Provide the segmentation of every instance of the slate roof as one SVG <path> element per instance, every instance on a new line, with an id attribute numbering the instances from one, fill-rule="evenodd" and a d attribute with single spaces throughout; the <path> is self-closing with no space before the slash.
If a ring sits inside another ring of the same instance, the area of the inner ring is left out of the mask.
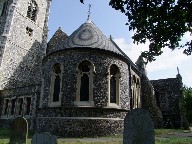
<path id="1" fill-rule="evenodd" d="M 59 28 L 51 39 L 48 44 L 47 53 L 48 54 L 54 51 L 62 50 L 66 49 L 75 48 L 85 48 L 98 49 L 110 51 L 120 55 L 127 59 L 135 68 L 136 66 L 130 59 L 119 47 L 112 39 L 113 38 L 107 38 L 99 29 L 89 18 L 84 24 L 83 24 L 69 36 L 68 36 Z"/>
<path id="2" fill-rule="evenodd" d="M 88 20 L 83 24 L 76 30 L 72 33 L 66 41 L 64 45 L 64 48 L 95 48 L 107 50 L 114 52 L 118 54 L 124 55 L 114 44 L 111 40 L 106 37 L 99 29 L 91 20 Z"/>

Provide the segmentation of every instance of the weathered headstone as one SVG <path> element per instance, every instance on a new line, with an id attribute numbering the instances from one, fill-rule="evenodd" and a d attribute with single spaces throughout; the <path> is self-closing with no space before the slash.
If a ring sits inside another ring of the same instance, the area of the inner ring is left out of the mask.
<path id="1" fill-rule="evenodd" d="M 143 109 L 135 109 L 131 111 L 126 115 L 126 116 L 124 120 L 124 129 L 123 140 L 123 144 L 155 144 L 154 129 L 154 124 L 150 115 L 148 111 Z"/>
<path id="2" fill-rule="evenodd" d="M 11 131 L 11 135 L 9 144 L 25 144 L 27 143 L 28 129 L 28 123 L 26 119 L 22 117 L 19 117 L 15 119 L 14 120 L 12 124 Z"/>
<path id="3" fill-rule="evenodd" d="M 46 132 L 45 133 L 41 133 L 33 135 L 32 140 L 32 142 L 30 143 L 35 144 L 57 144 L 58 143 L 57 140 L 56 136 L 49 134 L 51 133 Z"/>

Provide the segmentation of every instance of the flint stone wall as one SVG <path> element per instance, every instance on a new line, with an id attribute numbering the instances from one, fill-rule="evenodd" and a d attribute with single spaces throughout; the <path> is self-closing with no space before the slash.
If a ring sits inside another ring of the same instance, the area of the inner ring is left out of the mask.
<path id="1" fill-rule="evenodd" d="M 94 137 L 105 136 L 109 135 L 122 134 L 123 132 L 123 126 L 124 124 L 123 119 L 118 119 L 120 120 L 114 119 L 100 119 L 95 118 L 85 119 L 81 118 L 77 119 L 73 118 L 69 119 L 71 118 L 64 119 L 66 118 L 39 118 L 38 117 L 37 122 L 39 124 L 37 127 L 37 132 L 46 132 L 46 131 L 50 132 L 55 135 L 65 137 Z"/>
<path id="2" fill-rule="evenodd" d="M 10 119 L 4 118 L 0 118 L 0 128 L 9 128 L 10 129 L 14 120 L 14 118 Z M 26 121 L 27 119 L 29 130 L 32 124 L 31 121 L 32 123 L 31 119 L 27 118 L 26 117 Z"/>
<path id="3" fill-rule="evenodd" d="M 19 97 L 31 97 L 30 116 L 25 117 L 27 120 L 29 124 L 29 129 L 35 129 L 35 125 L 36 111 L 37 107 L 39 107 L 40 95 L 40 85 L 35 85 L 31 86 L 25 87 L 14 89 L 9 89 L 0 91 L 1 97 L 2 95 L 1 99 L 2 99 L 0 105 L 1 110 L 0 113 L 1 114 L 0 119 L 0 127 L 4 127 L 9 128 L 11 123 L 12 122 L 14 118 L 18 117 L 17 115 L 11 116 L 13 115 L 4 116 L 2 115 L 3 105 L 4 99 L 3 98 L 8 98 L 15 97 L 17 99 Z"/>
<path id="4" fill-rule="evenodd" d="M 76 94 L 77 72 L 77 68 L 80 62 L 84 60 L 88 60 L 89 61 L 94 65 L 96 73 L 93 78 L 93 97 L 94 105 L 97 107 L 103 107 L 107 106 L 108 100 L 108 85 L 107 76 L 109 68 L 111 64 L 116 64 L 119 68 L 121 74 L 120 83 L 120 105 L 122 109 L 129 109 L 130 107 L 130 100 L 129 93 L 130 95 L 129 88 L 130 90 L 129 83 L 129 76 L 128 65 L 124 62 L 118 58 L 112 55 L 108 55 L 98 51 L 88 50 L 84 51 L 76 50 L 70 50 L 58 53 L 57 53 L 53 55 L 49 55 L 44 61 L 43 72 L 44 74 L 43 79 L 44 77 L 44 82 L 42 102 L 42 107 L 48 107 L 49 97 L 50 93 L 51 73 L 52 67 L 55 63 L 59 63 L 63 66 L 62 85 L 61 94 L 62 92 L 61 101 L 61 106 L 67 107 L 70 106 L 74 106 L 74 102 L 76 99 Z"/>
<path id="5" fill-rule="evenodd" d="M 156 80 L 152 80 L 151 83 L 153 84 L 158 102 L 157 104 L 161 109 L 163 117 L 163 126 L 166 128 L 180 128 L 181 126 L 185 128 L 187 127 L 187 122 L 184 117 L 184 112 L 182 109 L 181 101 L 182 93 L 182 79 L 180 75 L 178 74 L 176 78 L 172 78 Z M 160 107 L 160 103 L 161 99 L 158 98 L 159 94 L 163 94 L 162 93 L 168 97 L 166 97 L 167 101 L 167 106 L 166 108 L 162 108 Z M 183 117 L 183 120 L 180 118 Z"/>
<path id="6" fill-rule="evenodd" d="M 28 2 L 25 0 L 14 0 L 12 5 L 14 10 L 10 10 L 6 21 L 6 25 L 4 27 L 6 30 L 6 43 L 4 46 L 4 52 L 3 52 L 0 76 L 2 79 L 0 83 L 2 89 L 7 89 L 19 87 L 23 87 L 28 85 L 37 84 L 41 83 L 41 63 L 44 56 L 46 45 L 44 44 L 46 41 L 47 32 L 45 27 L 46 27 L 47 20 L 48 15 L 47 14 L 47 6 L 49 9 L 49 3 L 45 0 L 36 0 L 37 4 L 40 8 L 38 11 L 37 17 L 35 22 L 28 18 L 27 17 Z M 33 35 L 29 36 L 26 31 L 27 26 L 33 30 Z"/>

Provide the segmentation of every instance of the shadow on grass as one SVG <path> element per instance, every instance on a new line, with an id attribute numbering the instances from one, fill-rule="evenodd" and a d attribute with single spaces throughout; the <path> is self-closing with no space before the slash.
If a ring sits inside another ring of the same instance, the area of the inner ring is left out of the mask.
<path id="1" fill-rule="evenodd" d="M 9 139 L 11 134 L 10 129 L 4 128 L 0 128 L 0 139 Z M 34 131 L 29 130 L 28 133 L 28 139 L 32 139 L 33 134 L 34 136 Z"/>

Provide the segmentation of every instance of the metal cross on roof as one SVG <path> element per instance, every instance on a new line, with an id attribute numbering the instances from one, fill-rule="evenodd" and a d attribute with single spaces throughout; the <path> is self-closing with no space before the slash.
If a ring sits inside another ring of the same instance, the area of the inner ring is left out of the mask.
<path id="1" fill-rule="evenodd" d="M 177 67 L 178 74 L 181 74 L 179 72 L 179 68 Z"/>
<path id="2" fill-rule="evenodd" d="M 89 5 L 88 16 L 87 20 L 91 19 L 90 18 L 91 10 L 92 5 L 90 3 Z"/>

